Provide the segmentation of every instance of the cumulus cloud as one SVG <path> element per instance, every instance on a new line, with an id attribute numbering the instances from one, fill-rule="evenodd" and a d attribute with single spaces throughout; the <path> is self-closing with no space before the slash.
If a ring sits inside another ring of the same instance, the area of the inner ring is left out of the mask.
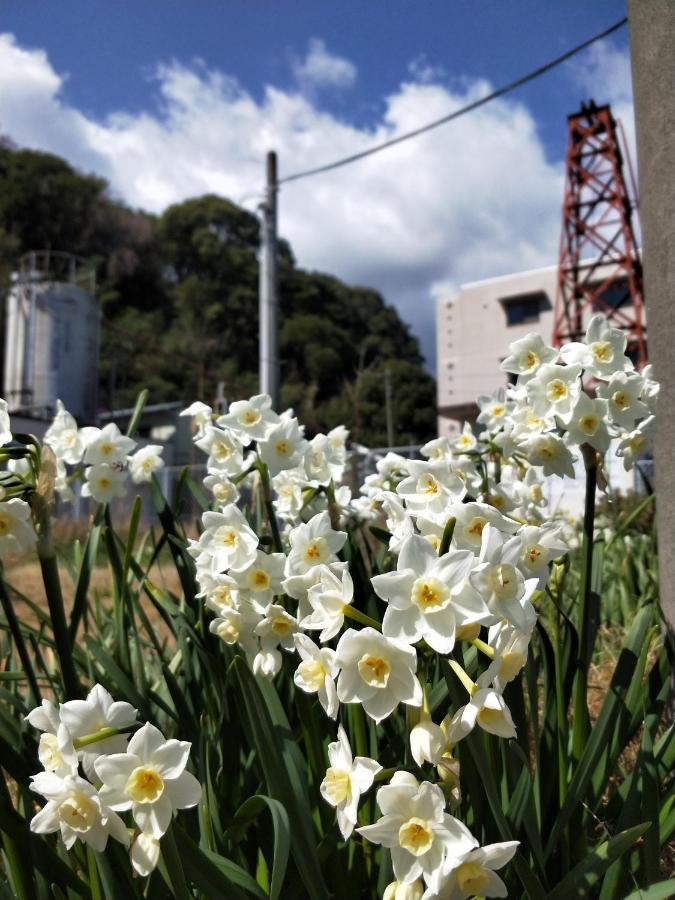
<path id="1" fill-rule="evenodd" d="M 435 299 L 466 281 L 550 263 L 556 259 L 563 174 L 561 165 L 547 160 L 532 113 L 514 97 L 492 103 L 453 124 L 339 170 L 281 187 L 280 226 L 303 266 L 333 273 L 347 281 L 378 287 L 413 327 L 432 366 L 434 361 Z M 262 188 L 264 154 L 271 148 L 278 150 L 281 176 L 362 150 L 419 126 L 485 94 L 492 87 L 487 81 L 458 79 L 450 85 L 419 77 L 419 69 L 384 100 L 382 115 L 368 127 L 358 128 L 327 112 L 310 93 L 267 87 L 258 101 L 232 77 L 201 64 L 167 63 L 156 69 L 157 102 L 154 108 L 133 115 L 122 110 L 99 122 L 69 105 L 62 96 L 63 79 L 42 51 L 24 49 L 8 35 L 0 36 L 0 130 L 20 144 L 61 153 L 76 165 L 108 177 L 114 191 L 133 206 L 159 212 L 170 203 L 205 192 L 216 192 L 240 202 Z M 302 67 L 316 80 L 346 85 L 356 74 L 318 43 L 311 47 Z"/>
<path id="2" fill-rule="evenodd" d="M 309 43 L 309 49 L 304 59 L 295 59 L 292 65 L 294 76 L 302 88 L 330 87 L 343 88 L 351 87 L 355 83 L 357 76 L 357 69 L 351 61 L 330 52 L 322 40 L 314 38 Z"/>

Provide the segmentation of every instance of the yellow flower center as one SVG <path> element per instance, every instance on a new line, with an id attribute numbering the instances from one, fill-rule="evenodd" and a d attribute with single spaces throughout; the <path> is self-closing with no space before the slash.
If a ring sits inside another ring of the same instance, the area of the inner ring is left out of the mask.
<path id="1" fill-rule="evenodd" d="M 532 351 L 526 351 L 520 355 L 519 360 L 518 360 L 521 371 L 526 372 L 526 373 L 531 371 L 539 365 L 539 357 Z"/>
<path id="2" fill-rule="evenodd" d="M 46 771 L 56 771 L 63 762 L 63 757 L 58 746 L 58 741 L 56 735 L 47 733 L 43 733 L 40 737 L 38 755 L 43 766 Z"/>
<path id="3" fill-rule="evenodd" d="M 261 413 L 254 408 L 248 408 L 242 415 L 239 420 L 242 425 L 250 426 L 254 426 L 260 421 L 261 417 Z"/>
<path id="4" fill-rule="evenodd" d="M 134 769 L 128 779 L 126 784 L 125 791 L 135 802 L 144 803 L 154 803 L 162 796 L 164 789 L 164 782 L 162 777 L 156 770 L 142 766 Z"/>
<path id="5" fill-rule="evenodd" d="M 416 817 L 412 817 L 399 828 L 399 845 L 415 856 L 420 856 L 426 853 L 432 846 L 434 839 L 434 834 L 427 821 Z"/>
<path id="6" fill-rule="evenodd" d="M 262 569 L 257 569 L 249 574 L 248 578 L 250 590 L 259 591 L 267 590 L 270 584 L 270 578 L 267 572 Z"/>
<path id="7" fill-rule="evenodd" d="M 323 560 L 327 557 L 327 546 L 324 538 L 317 538 L 308 544 L 304 552 L 305 561 L 311 565 L 315 564 Z"/>
<path id="8" fill-rule="evenodd" d="M 501 718 L 502 718 L 503 714 L 501 710 L 482 706 L 477 716 L 478 722 L 484 725 L 488 725 L 492 724 Z"/>
<path id="9" fill-rule="evenodd" d="M 504 600 L 514 599 L 518 590 L 518 582 L 515 568 L 510 564 L 503 563 L 492 567 L 490 573 L 490 582 L 493 591 L 498 598 Z"/>
<path id="10" fill-rule="evenodd" d="M 284 636 L 290 633 L 292 629 L 292 623 L 285 615 L 276 615 L 270 624 L 273 632 L 280 636 Z"/>
<path id="11" fill-rule="evenodd" d="M 566 398 L 568 394 L 568 388 L 564 381 L 560 379 L 554 379 L 547 385 L 547 399 L 551 402 L 558 402 Z"/>
<path id="12" fill-rule="evenodd" d="M 630 401 L 626 395 L 623 391 L 616 391 L 612 396 L 612 400 L 615 406 L 621 410 L 626 409 L 630 405 Z"/>
<path id="13" fill-rule="evenodd" d="M 319 691 L 325 681 L 326 675 L 326 670 L 322 662 L 318 659 L 310 659 L 301 662 L 298 668 L 299 675 L 307 685 L 314 691 Z"/>
<path id="14" fill-rule="evenodd" d="M 225 620 L 220 623 L 217 629 L 217 634 L 219 638 L 229 645 L 233 645 L 238 641 L 240 634 L 240 630 L 234 622 L 230 620 Z"/>
<path id="15" fill-rule="evenodd" d="M 86 832 L 95 825 L 98 820 L 98 812 L 94 803 L 82 793 L 75 793 L 71 795 L 59 805 L 59 815 L 62 821 L 72 828 L 76 832 L 82 833 Z"/>
<path id="16" fill-rule="evenodd" d="M 459 866 L 455 872 L 459 888 L 466 897 L 470 897 L 480 895 L 489 881 L 489 876 L 481 866 L 475 863 L 467 862 Z"/>
<path id="17" fill-rule="evenodd" d="M 110 479 L 106 476 L 100 476 L 97 481 L 98 488 L 101 490 L 106 490 L 110 487 L 112 483 Z"/>
<path id="18" fill-rule="evenodd" d="M 227 484 L 217 483 L 213 488 L 213 494 L 217 500 L 223 502 L 228 501 L 232 494 L 231 488 Z"/>
<path id="19" fill-rule="evenodd" d="M 99 446 L 99 451 L 102 456 L 110 456 L 113 452 L 114 448 L 113 444 L 108 442 L 104 442 Z"/>
<path id="20" fill-rule="evenodd" d="M 0 536 L 5 536 L 11 532 L 11 524 L 9 518 L 5 516 L 0 516 Z"/>
<path id="21" fill-rule="evenodd" d="M 415 581 L 412 591 L 412 600 L 423 612 L 436 610 L 443 607 L 451 596 L 448 587 L 442 582 L 435 578 L 420 578 Z"/>
<path id="22" fill-rule="evenodd" d="M 434 477 L 430 475 L 427 475 L 424 480 L 422 490 L 421 488 L 421 493 L 433 495 L 438 493 L 440 489 L 438 483 Z"/>
<path id="23" fill-rule="evenodd" d="M 290 446 L 288 441 L 281 439 L 276 442 L 275 447 L 275 452 L 280 456 L 287 456 L 290 451 Z"/>
<path id="24" fill-rule="evenodd" d="M 504 415 L 505 411 L 505 407 L 500 404 L 494 404 L 491 408 L 491 413 L 493 417 L 500 417 Z"/>
<path id="25" fill-rule="evenodd" d="M 611 343 L 604 341 L 590 343 L 590 348 L 593 355 L 598 362 L 607 363 L 611 363 L 614 357 L 614 353 Z"/>
<path id="26" fill-rule="evenodd" d="M 217 531 L 215 535 L 216 542 L 222 544 L 230 549 L 234 548 L 237 542 L 237 531 L 230 526 L 221 526 Z"/>
<path id="27" fill-rule="evenodd" d="M 348 798 L 351 792 L 351 786 L 349 773 L 345 770 L 328 767 L 323 783 L 328 801 L 333 805 L 336 806 Z"/>
<path id="28" fill-rule="evenodd" d="M 231 452 L 228 446 L 222 442 L 215 442 L 212 448 L 212 453 L 215 458 L 219 460 L 224 460 L 228 459 L 231 454 Z"/>
<path id="29" fill-rule="evenodd" d="M 598 417 L 592 414 L 588 414 L 581 417 L 579 421 L 579 429 L 585 434 L 591 436 L 595 434 L 599 425 L 599 421 Z"/>
<path id="30" fill-rule="evenodd" d="M 533 565 L 537 563 L 539 559 L 542 555 L 542 552 L 537 545 L 533 545 L 526 549 L 525 556 L 526 560 Z"/>
<path id="31" fill-rule="evenodd" d="M 214 589 L 212 595 L 213 599 L 218 603 L 224 606 L 233 606 L 233 600 L 230 588 L 226 585 L 220 585 Z"/>
<path id="32" fill-rule="evenodd" d="M 487 520 L 481 517 L 474 517 L 466 527 L 465 529 L 465 533 L 475 538 L 481 538 L 484 527 L 487 524 Z"/>
<path id="33" fill-rule="evenodd" d="M 360 675 L 364 682 L 370 686 L 380 688 L 385 688 L 388 682 L 389 676 L 391 671 L 391 667 L 388 661 L 381 657 L 370 654 L 365 654 L 358 662 L 358 670 Z"/>

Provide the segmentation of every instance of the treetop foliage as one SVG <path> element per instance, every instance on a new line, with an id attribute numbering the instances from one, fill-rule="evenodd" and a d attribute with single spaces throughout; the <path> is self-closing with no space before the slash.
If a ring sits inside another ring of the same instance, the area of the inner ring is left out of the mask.
<path id="1" fill-rule="evenodd" d="M 158 217 L 130 209 L 112 198 L 104 179 L 79 173 L 56 155 L 16 149 L 5 141 L 0 146 L 0 277 L 5 284 L 20 255 L 31 250 L 66 250 L 86 258 L 96 267 L 102 318 L 100 393 L 102 406 L 129 407 L 140 388 L 149 387 L 151 402 L 200 399 L 212 403 L 221 380 L 228 401 L 251 395 L 258 387 L 258 274 L 259 224 L 255 215 L 212 193 L 170 206 Z M 298 268 L 288 242 L 279 240 L 282 405 L 291 405 L 306 423 L 310 433 L 346 423 L 356 441 L 376 447 L 386 444 L 384 371 L 391 372 L 395 442 L 400 445 L 424 441 L 435 432 L 435 382 L 424 369 L 417 340 L 392 307 L 373 289 L 349 286 L 331 276 Z"/>

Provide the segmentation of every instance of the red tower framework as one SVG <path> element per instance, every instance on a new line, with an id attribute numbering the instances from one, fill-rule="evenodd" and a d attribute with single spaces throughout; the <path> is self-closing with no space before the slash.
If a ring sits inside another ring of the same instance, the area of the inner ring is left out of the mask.
<path id="1" fill-rule="evenodd" d="M 613 325 L 626 333 L 629 353 L 639 368 L 647 362 L 647 351 L 642 272 L 632 220 L 633 211 L 637 209 L 637 195 L 627 152 L 620 147 L 617 124 L 608 105 L 599 107 L 591 100 L 579 112 L 568 117 L 568 140 L 566 156 L 566 175 L 553 337 L 554 346 L 583 338 L 589 317 L 596 312 L 604 313 Z M 629 194 L 623 171 L 624 155 L 628 163 L 634 199 Z"/>

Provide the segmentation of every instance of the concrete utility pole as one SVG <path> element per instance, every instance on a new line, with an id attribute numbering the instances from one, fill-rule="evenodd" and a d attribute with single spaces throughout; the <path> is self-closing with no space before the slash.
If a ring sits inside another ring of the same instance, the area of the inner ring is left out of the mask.
<path id="1" fill-rule="evenodd" d="M 672 0 L 629 0 L 628 5 L 637 141 L 645 296 L 647 313 L 649 357 L 661 386 L 658 404 L 658 424 L 655 442 L 655 452 L 661 607 L 671 635 L 675 636 L 675 4 Z"/>
<path id="2" fill-rule="evenodd" d="M 259 276 L 259 378 L 260 392 L 271 395 L 273 408 L 278 411 L 279 401 L 278 306 L 277 240 L 277 199 L 278 189 L 276 153 L 272 151 L 267 154 L 266 163 L 266 197 L 260 208 L 262 213 Z"/>
<path id="3" fill-rule="evenodd" d="M 387 367 L 384 372 L 385 384 L 385 409 L 386 417 L 387 439 L 387 443 L 390 448 L 394 446 L 394 432 L 393 425 L 392 402 L 391 370 Z"/>

